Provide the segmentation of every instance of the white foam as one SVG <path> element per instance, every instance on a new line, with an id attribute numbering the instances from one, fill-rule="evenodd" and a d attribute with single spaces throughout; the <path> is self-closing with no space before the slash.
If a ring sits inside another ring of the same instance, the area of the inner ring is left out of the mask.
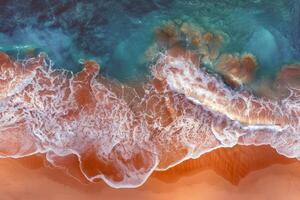
<path id="1" fill-rule="evenodd" d="M 16 158 L 32 155 L 36 153 L 46 153 L 48 161 L 55 165 L 55 156 L 63 157 L 74 153 L 78 158 L 81 171 L 88 181 L 93 182 L 100 178 L 112 187 L 119 188 L 137 187 L 143 184 L 154 170 L 165 170 L 180 163 L 185 160 L 198 157 L 217 148 L 226 147 L 231 147 L 237 144 L 247 145 L 252 144 L 256 145 L 269 144 L 280 153 L 290 157 L 300 158 L 299 110 L 299 99 L 294 96 L 299 94 L 295 89 L 291 87 L 291 96 L 280 102 L 275 102 L 265 99 L 258 98 L 251 94 L 232 90 L 226 87 L 217 76 L 207 73 L 203 69 L 199 69 L 189 60 L 178 57 L 174 59 L 165 54 L 153 68 L 153 76 L 165 82 L 161 92 L 151 84 L 146 84 L 144 96 L 136 96 L 128 102 L 125 97 L 126 93 L 123 86 L 121 94 L 115 93 L 113 89 L 98 80 L 95 72 L 87 77 L 85 81 L 78 81 L 77 76 L 71 74 L 68 78 L 66 73 L 55 71 L 44 62 L 42 66 L 37 67 L 31 75 L 22 80 L 17 80 L 19 84 L 13 92 L 5 94 L 5 98 L 1 98 L 0 105 L 0 157 L 11 157 Z M 94 151 L 99 160 L 109 165 L 113 165 L 119 177 L 117 180 L 103 169 L 99 168 L 97 173 L 88 175 L 84 166 L 84 153 Z M 83 88 L 89 88 L 87 94 L 92 102 L 84 106 L 78 103 L 76 94 Z M 268 114 L 266 119 L 251 121 L 253 115 L 259 116 L 259 112 L 264 112 Z M 241 111 L 236 105 L 237 100 L 242 100 L 245 104 L 245 110 Z M 136 167 L 134 161 L 135 156 L 139 157 L 142 166 Z M 169 122 L 164 115 L 164 109 L 168 109 L 170 117 Z M 262 106 L 254 112 L 254 103 L 258 103 Z M 289 119 L 277 124 L 287 115 Z M 187 150 L 185 154 L 180 154 L 183 149 Z M 247 119 L 248 124 L 239 119 Z M 212 83 L 215 89 L 210 88 Z"/>

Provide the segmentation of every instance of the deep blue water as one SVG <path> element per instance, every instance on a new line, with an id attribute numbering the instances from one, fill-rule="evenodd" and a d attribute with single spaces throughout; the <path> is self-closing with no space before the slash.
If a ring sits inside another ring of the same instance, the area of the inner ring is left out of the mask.
<path id="1" fill-rule="evenodd" d="M 36 54 L 42 51 L 47 53 L 55 63 L 55 67 L 77 71 L 81 69 L 80 59 L 94 59 L 100 63 L 102 73 L 120 80 L 127 80 L 138 79 L 146 75 L 149 64 L 144 57 L 146 51 L 154 40 L 154 30 L 169 20 L 180 19 L 210 30 L 219 30 L 227 34 L 226 42 L 221 51 L 232 52 L 250 52 L 256 56 L 260 68 L 257 73 L 262 77 L 275 72 L 285 63 L 297 62 L 299 58 L 300 40 L 300 1 L 294 0 L 251 0 L 247 1 L 235 0 L 192 0 L 188 1 L 174 0 L 101 0 L 97 1 L 77 0 L 0 0 L 0 50 L 4 51 L 17 58 L 23 58 L 26 52 L 30 51 Z"/>

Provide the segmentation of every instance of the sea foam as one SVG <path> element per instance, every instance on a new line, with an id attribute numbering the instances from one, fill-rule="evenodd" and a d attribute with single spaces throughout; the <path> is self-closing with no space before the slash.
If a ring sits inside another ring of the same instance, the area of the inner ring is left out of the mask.
<path id="1" fill-rule="evenodd" d="M 185 51 L 174 53 L 168 50 L 161 55 L 156 63 L 152 67 L 152 77 L 149 82 L 133 86 L 129 86 L 108 80 L 99 74 L 100 67 L 95 62 L 87 61 L 82 71 L 76 74 L 61 70 L 55 70 L 47 64 L 46 59 L 43 55 L 21 62 L 14 61 L 4 54 L 0 55 L 1 84 L 0 89 L 0 157 L 8 157 L 17 158 L 44 152 L 49 162 L 56 166 L 62 166 L 67 170 L 73 167 L 62 161 L 72 154 L 78 158 L 80 172 L 89 182 L 97 182 L 100 178 L 112 187 L 119 188 L 137 187 L 144 183 L 154 170 L 165 170 L 185 160 L 198 157 L 219 147 L 231 147 L 237 144 L 247 145 L 252 144 L 256 145 L 269 144 L 284 156 L 299 158 L 300 151 L 299 136 L 299 118 L 300 112 L 299 91 L 297 87 L 287 86 L 290 95 L 277 101 L 262 97 L 257 97 L 249 91 L 232 89 L 225 85 L 218 75 L 209 73 L 194 60 L 191 52 Z"/>

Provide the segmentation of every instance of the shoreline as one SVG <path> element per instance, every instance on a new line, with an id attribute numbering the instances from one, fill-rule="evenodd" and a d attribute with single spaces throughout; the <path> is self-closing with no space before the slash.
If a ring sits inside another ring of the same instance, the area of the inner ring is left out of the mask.
<path id="1" fill-rule="evenodd" d="M 236 199 L 240 198 L 249 199 L 260 199 L 272 193 L 271 188 L 275 188 L 274 192 L 278 193 L 277 198 L 287 195 L 287 199 L 294 199 L 300 192 L 296 190 L 300 184 L 300 162 L 295 159 L 287 158 L 278 154 L 270 146 L 237 146 L 230 148 L 223 148 L 216 150 L 204 155 L 197 159 L 186 161 L 166 171 L 156 171 L 150 177 L 141 187 L 133 189 L 114 189 L 109 187 L 102 181 L 98 183 L 83 184 L 65 174 L 62 170 L 45 165 L 45 161 L 42 155 L 35 156 L 19 159 L 1 159 L 0 162 L 0 191 L 3 196 L 3 200 L 20 199 L 55 199 L 70 198 L 78 200 L 85 199 L 97 199 L 101 198 L 118 199 L 184 199 L 184 195 L 191 195 L 189 199 L 204 197 L 207 199 L 220 199 L 222 194 L 227 199 Z M 282 187 L 288 183 L 290 187 Z M 261 184 L 267 184 L 262 189 Z M 288 194 L 284 194 L 288 190 Z"/>

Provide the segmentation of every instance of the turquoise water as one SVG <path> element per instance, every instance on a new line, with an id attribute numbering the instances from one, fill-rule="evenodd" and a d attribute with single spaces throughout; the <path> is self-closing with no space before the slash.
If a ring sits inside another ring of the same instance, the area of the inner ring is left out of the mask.
<path id="1" fill-rule="evenodd" d="M 25 52 L 31 51 L 34 55 L 42 51 L 47 53 L 57 68 L 65 68 L 76 72 L 81 69 L 80 60 L 93 59 L 100 63 L 102 74 L 122 80 L 139 79 L 145 77 L 151 63 L 145 59 L 145 53 L 155 40 L 154 30 L 170 20 L 178 20 L 185 21 L 212 31 L 222 31 L 226 36 L 222 51 L 231 53 L 236 52 L 241 53 L 248 52 L 253 53 L 256 57 L 260 68 L 257 72 L 258 77 L 263 77 L 274 74 L 284 63 L 298 62 L 300 43 L 299 37 L 300 33 L 299 12 L 300 2 L 295 0 L 286 1 L 282 0 L 255 0 L 249 1 L 229 0 L 191 1 L 169 0 L 148 0 L 94 1 L 77 1 L 73 0 L 57 1 L 30 1 L 22 2 L 16 1 L 1 1 L 0 8 L 0 50 L 5 51 L 16 58 L 24 58 Z"/>

